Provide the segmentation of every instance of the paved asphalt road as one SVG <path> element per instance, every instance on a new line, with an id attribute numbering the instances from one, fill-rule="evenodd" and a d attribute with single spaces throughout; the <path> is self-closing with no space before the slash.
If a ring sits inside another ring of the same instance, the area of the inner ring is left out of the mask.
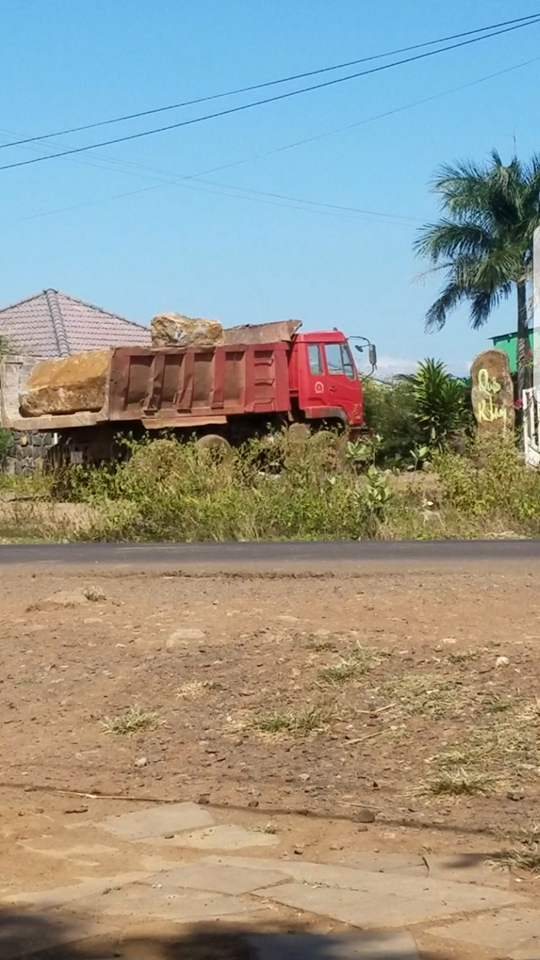
<path id="1" fill-rule="evenodd" d="M 540 561 L 540 540 L 492 540 L 488 541 L 447 541 L 283 542 L 176 544 L 129 544 L 117 543 L 0 545 L 0 565 L 51 565 L 74 566 L 101 565 L 142 569 L 152 566 L 179 569 L 188 567 L 241 568 L 248 571 L 253 568 L 326 568 L 330 570 L 342 565 L 350 568 L 356 566 L 419 564 L 428 568 L 447 563 L 466 566 L 478 563 L 504 563 L 523 561 L 530 565 Z"/>

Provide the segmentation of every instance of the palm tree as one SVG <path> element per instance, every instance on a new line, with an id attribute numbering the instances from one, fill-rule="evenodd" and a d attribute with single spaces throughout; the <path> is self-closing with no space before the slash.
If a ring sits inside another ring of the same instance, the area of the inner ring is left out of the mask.
<path id="1" fill-rule="evenodd" d="M 518 371 L 518 395 L 526 385 L 528 363 L 527 358 L 530 353 L 527 295 L 528 284 L 532 278 L 533 236 L 535 228 L 540 225 L 540 154 L 536 155 L 526 164 L 514 157 L 506 167 L 497 152 L 493 150 L 490 161 L 485 166 L 466 161 L 455 166 L 443 166 L 433 180 L 433 191 L 440 196 L 443 216 L 439 222 L 425 225 L 415 243 L 415 252 L 430 259 L 436 271 L 443 271 L 446 281 L 438 298 L 426 314 L 426 329 L 442 329 L 449 313 L 464 301 L 470 302 L 470 323 L 475 330 L 485 324 L 494 308 L 516 290 L 517 296 Z"/>

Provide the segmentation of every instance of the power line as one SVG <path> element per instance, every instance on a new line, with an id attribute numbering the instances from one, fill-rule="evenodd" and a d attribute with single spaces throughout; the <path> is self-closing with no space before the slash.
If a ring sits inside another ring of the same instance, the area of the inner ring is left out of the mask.
<path id="1" fill-rule="evenodd" d="M 402 217 L 396 214 L 346 207 L 277 194 L 272 194 L 243 187 L 201 179 L 207 174 L 229 168 L 349 130 L 358 126 L 376 121 L 441 98 L 509 73 L 540 61 L 539 56 L 450 89 L 336 129 L 277 148 L 267 153 L 246 158 L 199 173 L 180 176 L 169 171 L 128 161 L 123 161 L 97 155 L 97 159 L 159 174 L 160 178 L 155 186 L 118 194 L 99 200 L 87 202 L 23 217 L 10 222 L 22 222 L 78 209 L 159 189 L 161 185 L 188 186 L 185 181 L 197 179 L 203 183 L 222 188 L 267 196 L 304 204 L 314 207 L 326 206 L 367 216 L 386 218 L 386 222 L 395 225 L 407 225 L 405 221 L 423 222 L 422 218 Z M 142 173 L 137 173 L 130 170 L 120 170 L 120 172 L 145 179 L 156 179 Z M 72 159 L 77 163 L 88 163 L 88 160 Z M 234 197 L 234 194 L 221 192 L 223 196 Z M 99 169 L 104 169 L 101 165 L 89 163 Z M 398 224 L 398 220 L 404 223 Z"/>
<path id="2" fill-rule="evenodd" d="M 117 117 L 101 121 L 69 128 L 52 133 L 25 138 L 0 145 L 0 149 L 22 145 L 71 134 L 161 113 L 266 88 L 366 63 L 458 39 L 517 24 L 524 25 L 535 22 L 539 14 L 535 14 L 510 20 L 420 43 L 318 69 L 289 76 L 224 92 Z"/>
<path id="3" fill-rule="evenodd" d="M 536 19 L 510 27 L 421 54 L 346 76 L 260 100 L 230 108 L 226 110 L 194 118 L 162 127 L 76 148 L 72 148 L 48 155 L 0 166 L 0 170 L 12 169 L 85 152 L 90 150 L 143 138 L 149 136 L 247 110 L 259 106 L 284 100 L 301 94 L 328 87 L 364 76 L 375 74 L 395 67 L 417 61 L 501 35 L 532 25 L 540 24 L 540 15 Z"/>

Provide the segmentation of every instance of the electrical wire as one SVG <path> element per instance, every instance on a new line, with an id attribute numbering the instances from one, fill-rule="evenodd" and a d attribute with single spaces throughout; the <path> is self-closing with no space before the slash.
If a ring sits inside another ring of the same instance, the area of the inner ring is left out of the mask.
<path id="1" fill-rule="evenodd" d="M 329 137 L 356 127 L 403 112 L 509 73 L 540 61 L 539 56 L 461 85 L 433 95 L 333 130 L 282 146 L 266 153 L 249 157 L 202 172 L 183 176 L 158 168 L 127 161 L 96 155 L 95 159 L 101 159 L 106 162 L 134 168 L 118 172 L 145 179 L 156 179 L 135 171 L 141 170 L 160 175 L 159 182 L 154 186 L 113 195 L 110 197 L 34 214 L 13 220 L 8 223 L 23 222 L 74 210 L 152 191 L 164 185 L 189 186 L 185 181 L 197 179 L 206 184 L 221 188 L 289 200 L 315 207 L 326 206 L 371 217 L 385 218 L 387 223 L 398 225 L 396 221 L 411 222 L 424 222 L 425 218 L 402 217 L 396 214 L 328 204 L 317 201 L 254 190 L 249 188 L 202 179 L 208 173 L 216 172 L 315 141 L 322 138 Z M 70 158 L 72 162 L 89 164 L 88 159 Z M 90 162 L 90 165 L 106 170 L 102 165 Z M 233 197 L 231 193 L 221 195 Z"/>
<path id="2" fill-rule="evenodd" d="M 301 94 L 328 87 L 364 76 L 375 74 L 394 67 L 425 59 L 452 50 L 467 46 L 529 26 L 540 24 L 540 16 L 534 21 L 530 20 L 524 24 L 520 24 L 431 51 L 353 74 L 268 98 L 233 107 L 226 110 L 194 118 L 162 127 L 140 132 L 94 144 L 64 150 L 60 152 L 0 166 L 0 171 L 17 168 L 81 153 L 90 150 L 135 140 L 232 114 L 270 103 L 284 100 Z"/>
<path id="3" fill-rule="evenodd" d="M 142 111 L 49 133 L 17 140 L 0 145 L 0 150 L 29 143 L 45 140 L 127 121 L 216 100 L 278 85 L 346 68 L 427 47 L 513 25 L 518 24 L 526 25 L 530 21 L 535 21 L 539 14 L 532 14 L 525 17 L 516 18 L 479 28 L 408 46 L 342 63 L 273 80 L 251 85 L 220 93 Z"/>

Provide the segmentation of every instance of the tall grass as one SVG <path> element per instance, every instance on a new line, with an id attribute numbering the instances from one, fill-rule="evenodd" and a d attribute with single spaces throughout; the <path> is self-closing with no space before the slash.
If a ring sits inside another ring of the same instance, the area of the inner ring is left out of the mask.
<path id="1" fill-rule="evenodd" d="M 86 539 L 145 541 L 310 540 L 472 538 L 540 535 L 540 473 L 526 466 L 512 444 L 499 443 L 488 448 L 473 445 L 465 456 L 449 452 L 434 455 L 432 473 L 407 473 L 396 476 L 372 468 L 365 474 L 345 456 L 345 444 L 332 434 L 320 434 L 302 442 L 279 433 L 270 441 L 252 441 L 221 459 L 211 452 L 172 438 L 129 444 L 129 456 L 123 461 L 97 467 L 72 467 L 56 480 L 56 497 L 96 508 L 96 522 L 85 523 L 73 536 Z"/>
<path id="2" fill-rule="evenodd" d="M 368 526 L 369 505 L 362 493 L 362 483 L 353 467 L 340 457 L 337 438 L 330 435 L 302 442 L 277 435 L 272 443 L 250 442 L 226 458 L 217 458 L 209 451 L 172 439 L 134 445 L 126 462 L 95 469 L 73 468 L 67 475 L 66 494 L 70 499 L 101 506 L 104 518 L 93 534 L 99 538 L 149 541 L 178 540 L 182 541 L 284 539 L 355 539 L 363 536 Z"/>

